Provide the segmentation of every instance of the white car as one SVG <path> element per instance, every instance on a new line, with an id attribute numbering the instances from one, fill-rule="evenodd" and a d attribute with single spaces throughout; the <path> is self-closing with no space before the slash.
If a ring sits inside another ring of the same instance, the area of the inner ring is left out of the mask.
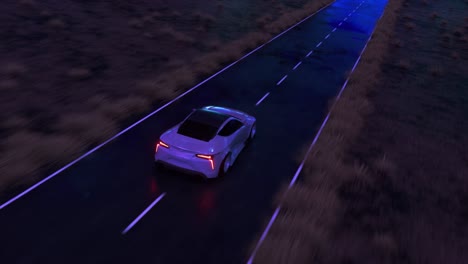
<path id="1" fill-rule="evenodd" d="M 176 168 L 189 173 L 199 174 L 207 178 L 214 178 L 225 174 L 229 169 L 248 142 L 254 138 L 256 131 L 256 119 L 249 115 L 240 111 L 223 107 L 211 106 L 207 106 L 202 108 L 193 110 L 191 114 L 180 123 L 163 133 L 156 145 L 154 158 L 156 163 L 166 165 Z"/>

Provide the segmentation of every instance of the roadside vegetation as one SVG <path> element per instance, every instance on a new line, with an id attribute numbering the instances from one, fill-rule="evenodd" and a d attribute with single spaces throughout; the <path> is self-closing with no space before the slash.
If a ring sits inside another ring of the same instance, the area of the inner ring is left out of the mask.
<path id="1" fill-rule="evenodd" d="M 466 1 L 404 0 L 389 0 L 387 7 L 363 56 L 340 99 L 331 110 L 330 118 L 312 152 L 307 158 L 300 180 L 287 192 L 287 185 L 278 193 L 274 206 L 281 204 L 281 211 L 256 256 L 255 263 L 468 263 L 468 211 L 466 207 L 468 200 L 468 91 L 468 47 L 467 42 L 468 22 Z M 252 241 L 251 250 L 258 241 L 260 234 Z M 264 227 L 271 217 L 266 216 Z"/>
<path id="2" fill-rule="evenodd" d="M 2 4 L 0 59 L 0 192 L 33 183 L 42 177 L 45 171 L 51 171 L 72 160 L 87 150 L 117 133 L 121 128 L 123 121 L 128 121 L 173 98 L 196 83 L 259 45 L 311 13 L 332 2 L 332 0 L 240 1 L 229 3 L 214 1 L 201 4 L 198 0 L 142 1 L 137 5 L 121 1 L 62 1 L 58 4 L 54 1 L 22 0 L 18 1 L 9 0 Z"/>

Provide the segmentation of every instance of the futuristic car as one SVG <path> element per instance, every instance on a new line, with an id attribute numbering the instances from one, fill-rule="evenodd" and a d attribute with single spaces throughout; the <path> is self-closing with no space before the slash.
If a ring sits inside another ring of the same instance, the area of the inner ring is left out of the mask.
<path id="1" fill-rule="evenodd" d="M 213 106 L 206 106 L 199 109 L 194 109 L 189 116 L 185 118 L 182 122 L 171 128 L 162 134 L 155 148 L 155 160 L 156 164 L 161 164 L 178 169 L 191 174 L 198 174 L 208 178 L 213 178 L 224 175 L 236 160 L 239 154 L 249 141 L 254 138 L 256 131 L 256 119 L 249 115 L 240 111 L 223 107 Z"/>

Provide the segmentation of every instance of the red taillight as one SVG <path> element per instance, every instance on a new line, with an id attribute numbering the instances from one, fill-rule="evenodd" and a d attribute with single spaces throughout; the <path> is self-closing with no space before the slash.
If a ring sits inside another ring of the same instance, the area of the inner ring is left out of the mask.
<path id="1" fill-rule="evenodd" d="M 208 159 L 212 159 L 213 158 L 209 155 L 207 155 L 197 154 L 196 156 L 200 158 L 206 159 L 210 160 Z"/>
<path id="2" fill-rule="evenodd" d="M 195 155 L 200 158 L 209 160 L 211 165 L 211 167 L 214 171 L 214 162 L 212 158 L 213 157 L 209 155 L 197 154 Z"/>
<path id="3" fill-rule="evenodd" d="M 157 153 L 159 146 L 161 146 L 167 148 L 169 148 L 169 145 L 160 140 L 159 141 L 156 145 L 155 153 L 156 151 Z"/>

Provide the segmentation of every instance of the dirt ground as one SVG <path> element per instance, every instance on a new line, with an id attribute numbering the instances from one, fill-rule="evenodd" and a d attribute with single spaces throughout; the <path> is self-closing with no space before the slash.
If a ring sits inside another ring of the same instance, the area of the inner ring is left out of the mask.
<path id="1" fill-rule="evenodd" d="M 306 163 L 302 180 L 292 189 L 280 193 L 275 204 L 281 204 L 282 209 L 269 234 L 257 254 L 256 263 L 468 263 L 468 101 L 468 30 L 467 1 L 403 0 L 390 0 L 385 12 L 370 43 L 339 102 L 333 107 L 331 117 Z"/>
<path id="2" fill-rule="evenodd" d="M 195 83 L 283 30 L 332 1 L 328 0 L 210 1 L 186 0 L 141 0 L 136 4 L 121 0 L 107 1 L 6 0 L 2 2 L 2 15 L 0 19 L 0 152 L 0 190 L 37 181 L 45 170 L 51 170 L 70 161 L 91 147 L 117 133 L 122 123 L 177 95 Z"/>

